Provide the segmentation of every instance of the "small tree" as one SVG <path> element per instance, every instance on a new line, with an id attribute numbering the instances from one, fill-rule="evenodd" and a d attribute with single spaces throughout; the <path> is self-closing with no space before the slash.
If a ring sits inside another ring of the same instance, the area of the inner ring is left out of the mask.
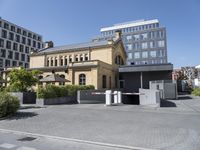
<path id="1" fill-rule="evenodd" d="M 11 70 L 11 71 L 8 75 L 8 76 L 10 79 L 10 83 L 9 88 L 8 86 L 9 91 L 18 92 L 26 92 L 30 87 L 31 89 L 31 86 L 35 85 L 38 81 L 37 75 L 41 74 L 41 72 L 37 70 L 28 71 L 24 68 L 20 67 L 22 68 L 16 69 Z"/>
<path id="2" fill-rule="evenodd" d="M 184 80 L 188 80 L 188 78 L 184 73 L 182 70 L 178 71 L 177 75 L 178 74 L 177 80 L 179 81 Z"/>

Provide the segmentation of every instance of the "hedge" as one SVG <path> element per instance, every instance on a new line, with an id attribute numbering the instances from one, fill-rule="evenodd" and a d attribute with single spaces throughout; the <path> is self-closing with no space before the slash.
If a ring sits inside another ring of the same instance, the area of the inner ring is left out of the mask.
<path id="1" fill-rule="evenodd" d="M 200 88 L 196 88 L 192 91 L 192 95 L 199 96 L 200 96 Z"/>
<path id="2" fill-rule="evenodd" d="M 94 86 L 92 85 L 74 85 L 58 86 L 52 85 L 48 85 L 45 87 L 40 86 L 37 91 L 37 98 L 47 98 L 45 99 L 52 98 L 61 97 L 72 96 L 76 96 L 78 90 L 87 90 L 94 89 Z"/>
<path id="3" fill-rule="evenodd" d="M 4 116 L 15 114 L 18 109 L 20 105 L 19 101 L 17 97 L 12 96 L 9 94 L 5 92 L 0 92 L 0 117 L 6 117 Z"/>

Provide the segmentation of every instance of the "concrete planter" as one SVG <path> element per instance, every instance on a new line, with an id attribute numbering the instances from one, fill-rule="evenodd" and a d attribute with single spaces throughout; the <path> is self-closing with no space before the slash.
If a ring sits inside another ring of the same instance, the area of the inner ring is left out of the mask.
<path id="1" fill-rule="evenodd" d="M 17 97 L 19 99 L 20 103 L 20 105 L 23 104 L 36 104 L 36 93 L 34 92 L 10 92 L 11 95 Z"/>
<path id="2" fill-rule="evenodd" d="M 42 98 L 36 99 L 36 104 L 40 106 L 49 105 L 53 105 L 66 104 L 77 103 L 77 100 L 75 96 L 69 96 L 65 97 L 61 97 L 53 98 L 44 99 Z"/>

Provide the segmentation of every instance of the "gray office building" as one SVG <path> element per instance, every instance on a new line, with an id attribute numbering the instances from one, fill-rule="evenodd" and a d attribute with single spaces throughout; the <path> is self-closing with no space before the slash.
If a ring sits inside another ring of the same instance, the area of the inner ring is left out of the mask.
<path id="1" fill-rule="evenodd" d="M 133 65 L 154 64 L 163 64 L 168 63 L 167 58 L 167 49 L 166 32 L 166 28 L 161 26 L 160 27 L 159 20 L 156 19 L 152 20 L 139 20 L 131 22 L 127 22 L 113 25 L 114 26 L 109 27 L 101 28 L 101 36 L 93 40 L 99 40 L 112 38 L 113 37 L 116 30 L 121 30 L 124 46 L 127 53 L 127 65 Z"/>
<path id="2" fill-rule="evenodd" d="M 30 67 L 29 66 L 29 55 L 31 51 L 35 51 L 42 48 L 43 47 L 42 36 L 38 34 L 19 26 L 5 20 L 0 17 L 0 70 L 3 70 L 3 68 L 13 67 L 22 66 L 26 68 Z"/>

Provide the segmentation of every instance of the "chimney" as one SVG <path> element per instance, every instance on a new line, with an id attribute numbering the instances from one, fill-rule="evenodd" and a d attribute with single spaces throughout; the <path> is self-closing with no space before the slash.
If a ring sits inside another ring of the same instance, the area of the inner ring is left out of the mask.
<path id="1" fill-rule="evenodd" d="M 120 39 L 121 37 L 121 30 L 116 30 L 115 33 L 115 37 L 116 39 Z"/>
<path id="2" fill-rule="evenodd" d="M 54 47 L 54 45 L 52 41 L 46 41 L 45 44 L 44 48 L 50 48 Z"/>

